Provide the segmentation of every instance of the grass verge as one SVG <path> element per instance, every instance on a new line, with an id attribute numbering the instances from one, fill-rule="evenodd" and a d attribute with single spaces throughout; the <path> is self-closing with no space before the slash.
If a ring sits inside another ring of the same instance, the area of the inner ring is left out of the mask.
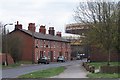
<path id="1" fill-rule="evenodd" d="M 8 68 L 14 68 L 20 66 L 20 64 L 18 63 L 14 64 L 11 64 L 7 66 L 3 65 L 2 66 L 3 69 Z"/>
<path id="2" fill-rule="evenodd" d="M 42 70 L 34 72 L 27 74 L 19 76 L 18 78 L 46 78 L 58 75 L 64 71 L 65 69 L 66 68 L 62 66 L 62 67 L 51 68 L 44 70 Z"/>
<path id="3" fill-rule="evenodd" d="M 88 64 L 95 66 L 94 67 L 96 68 L 94 69 L 99 69 L 100 65 L 101 66 L 107 65 L 107 62 L 92 62 Z M 110 66 L 118 66 L 120 63 L 120 62 L 110 62 Z"/>
<path id="4" fill-rule="evenodd" d="M 120 74 L 118 73 L 110 74 L 106 73 L 102 73 L 98 72 L 96 73 L 90 73 L 86 76 L 88 77 L 91 78 L 120 78 Z M 92 65 L 96 68 L 94 69 L 99 69 L 101 65 L 102 66 L 107 65 L 107 62 L 90 62 L 92 63 L 88 63 L 92 66 Z M 120 63 L 120 62 L 110 62 L 110 66 L 118 66 Z"/>
<path id="5" fill-rule="evenodd" d="M 14 68 L 20 66 L 22 65 L 20 64 L 33 64 L 31 62 L 27 61 L 21 61 L 19 62 L 14 64 L 10 64 L 7 66 L 1 64 L 3 69 L 8 68 Z"/>
<path id="6" fill-rule="evenodd" d="M 87 77 L 92 78 L 120 78 L 120 75 L 119 77 L 120 74 L 112 74 L 102 73 L 89 73 L 87 76 Z"/>

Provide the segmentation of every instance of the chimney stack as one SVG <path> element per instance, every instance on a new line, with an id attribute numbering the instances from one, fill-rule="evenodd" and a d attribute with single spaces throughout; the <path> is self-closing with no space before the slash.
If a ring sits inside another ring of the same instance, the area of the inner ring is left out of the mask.
<path id="1" fill-rule="evenodd" d="M 56 36 L 62 37 L 61 36 L 61 32 L 58 31 L 56 34 Z"/>
<path id="2" fill-rule="evenodd" d="M 49 27 L 49 31 L 48 29 L 50 35 L 53 35 L 54 37 L 55 33 L 54 27 Z"/>
<path id="3" fill-rule="evenodd" d="M 41 33 L 46 34 L 46 30 L 45 26 L 41 25 L 39 31 Z"/>
<path id="4" fill-rule="evenodd" d="M 20 29 L 22 29 L 22 24 L 19 24 L 18 20 L 17 23 L 15 26 L 15 30 Z"/>
<path id="5" fill-rule="evenodd" d="M 29 23 L 28 30 L 35 32 L 36 26 L 35 28 L 35 23 Z"/>

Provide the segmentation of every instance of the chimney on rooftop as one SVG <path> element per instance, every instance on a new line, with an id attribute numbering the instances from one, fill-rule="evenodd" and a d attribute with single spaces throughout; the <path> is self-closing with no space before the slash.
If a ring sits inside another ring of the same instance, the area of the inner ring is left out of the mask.
<path id="1" fill-rule="evenodd" d="M 56 34 L 56 36 L 62 37 L 61 36 L 61 32 L 58 31 Z"/>
<path id="2" fill-rule="evenodd" d="M 46 30 L 45 26 L 41 25 L 39 31 L 41 33 L 46 34 Z"/>
<path id="3" fill-rule="evenodd" d="M 35 28 L 35 23 L 29 23 L 28 30 L 35 32 L 36 26 Z"/>
<path id="4" fill-rule="evenodd" d="M 18 20 L 17 23 L 15 26 L 15 30 L 20 29 L 22 29 L 22 24 L 19 24 Z"/>
<path id="5" fill-rule="evenodd" d="M 49 31 L 48 29 L 50 35 L 53 35 L 54 37 L 55 33 L 54 27 L 49 27 Z"/>

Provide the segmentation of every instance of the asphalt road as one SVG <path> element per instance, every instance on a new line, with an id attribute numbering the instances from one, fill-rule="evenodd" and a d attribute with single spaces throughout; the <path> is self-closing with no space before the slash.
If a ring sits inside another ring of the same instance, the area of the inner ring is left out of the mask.
<path id="1" fill-rule="evenodd" d="M 6 69 L 2 70 L 2 78 L 15 78 L 21 75 L 29 73 L 34 71 L 43 70 L 49 68 L 63 66 L 74 65 L 75 64 L 79 64 L 83 61 L 77 60 L 73 60 L 75 61 L 69 61 L 62 63 L 58 63 L 54 62 L 56 63 L 44 64 L 37 64 L 26 66 L 16 67 L 18 68 Z"/>

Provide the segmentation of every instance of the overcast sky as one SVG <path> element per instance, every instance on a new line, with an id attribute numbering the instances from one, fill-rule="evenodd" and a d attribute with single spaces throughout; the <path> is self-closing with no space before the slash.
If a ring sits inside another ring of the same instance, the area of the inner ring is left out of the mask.
<path id="1" fill-rule="evenodd" d="M 46 25 L 47 31 L 48 33 L 48 27 L 53 26 L 54 26 L 56 32 L 57 31 L 61 31 L 65 36 L 65 26 L 66 24 L 75 23 L 73 16 L 74 12 L 74 11 L 79 4 L 79 2 L 87 1 L 85 0 L 1 0 L 0 1 L 0 21 L 5 24 L 8 23 L 14 23 L 14 25 L 16 21 L 20 21 L 18 22 L 23 25 L 23 29 L 28 29 L 28 23 L 35 23 L 37 27 L 36 30 L 37 32 L 39 28 L 38 25 Z M 10 28 L 9 29 L 11 32 L 14 28 L 14 26 L 6 26 Z M 93 0 L 87 0 L 89 1 L 95 1 Z M 99 1 L 101 0 L 96 0 Z M 107 0 L 110 1 L 111 1 L 111 0 Z M 116 0 L 113 0 L 114 1 Z"/>
<path id="2" fill-rule="evenodd" d="M 80 0 L 1 0 L 0 3 L 0 21 L 5 24 L 8 23 L 14 23 L 14 25 L 16 21 L 20 21 L 18 22 L 23 25 L 23 29 L 28 29 L 28 23 L 32 23 L 31 22 L 36 24 L 36 26 L 39 25 L 46 25 L 47 30 L 48 32 L 48 27 L 53 26 L 54 26 L 56 31 L 61 31 L 63 35 L 65 31 L 64 28 L 65 30 L 65 25 L 68 24 L 73 23 L 75 22 L 73 17 L 74 11 L 75 8 L 76 10 L 76 6 L 79 4 Z M 10 28 L 9 29 L 11 32 L 14 28 L 14 26 L 6 26 Z M 39 27 L 38 26 L 36 31 L 38 31 Z"/>

